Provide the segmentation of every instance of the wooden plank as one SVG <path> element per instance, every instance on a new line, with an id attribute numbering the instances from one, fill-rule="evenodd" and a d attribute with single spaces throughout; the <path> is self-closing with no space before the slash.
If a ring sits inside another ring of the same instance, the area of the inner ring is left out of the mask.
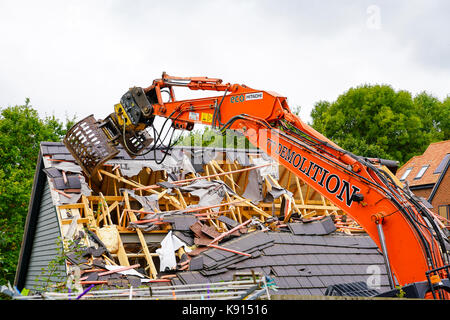
<path id="1" fill-rule="evenodd" d="M 157 276 L 157 271 L 151 255 L 149 250 L 144 236 L 142 232 L 143 231 L 138 228 L 137 227 L 136 231 L 143 249 L 147 263 L 150 269 L 150 272 L 151 278 L 155 279 Z M 124 195 L 126 208 L 127 208 L 131 209 L 128 194 L 125 190 Z M 129 211 L 128 213 L 131 222 L 135 222 L 138 220 L 137 219 L 133 211 Z"/>
<path id="2" fill-rule="evenodd" d="M 205 166 L 205 170 L 207 173 L 207 175 L 193 178 L 176 181 L 171 182 L 174 184 L 178 184 L 187 182 L 191 182 L 195 180 L 204 179 L 208 179 L 225 175 L 228 175 L 236 173 L 241 172 L 252 170 L 264 167 L 271 165 L 272 164 L 265 164 L 257 166 L 249 167 L 233 171 L 220 173 L 212 174 L 210 176 L 209 171 L 207 165 Z M 156 188 L 160 188 L 160 186 L 158 185 L 152 185 L 150 186 L 145 186 L 134 189 L 135 190 L 150 190 Z"/>
<path id="3" fill-rule="evenodd" d="M 58 208 L 61 209 L 80 209 L 84 208 L 84 205 L 81 203 L 76 203 L 74 204 L 69 204 L 59 205 Z"/>
<path id="4" fill-rule="evenodd" d="M 214 167 L 218 169 L 217 170 L 221 171 L 219 172 L 223 174 L 224 174 L 227 179 L 229 180 L 233 191 L 236 192 L 236 184 L 230 173 L 225 171 L 219 166 L 215 160 L 211 160 L 212 167 L 215 173 L 218 174 Z"/>
<path id="5" fill-rule="evenodd" d="M 88 218 L 89 222 L 88 221 L 88 226 L 91 230 L 95 230 L 97 227 L 97 225 L 95 221 L 95 218 L 92 211 L 89 206 L 89 202 L 87 197 L 84 195 L 82 195 L 83 212 L 85 217 Z"/>
<path id="6" fill-rule="evenodd" d="M 77 223 L 80 224 L 87 224 L 89 223 L 89 219 L 87 218 L 81 218 L 77 220 Z M 72 223 L 72 220 L 70 219 L 62 219 L 61 222 L 62 225 L 68 225 Z"/>
<path id="7" fill-rule="evenodd" d="M 125 271 L 136 268 L 140 267 L 140 264 L 133 264 L 135 265 L 127 266 L 122 268 L 118 268 L 114 270 L 111 270 L 99 273 L 98 276 L 102 276 L 111 274 Z"/>
<path id="8" fill-rule="evenodd" d="M 123 243 L 120 237 L 120 233 L 118 231 L 119 235 L 119 249 L 117 253 L 120 265 L 127 266 L 131 265 L 129 263 L 129 262 L 128 258 L 126 254 L 125 247 L 124 249 Z"/>

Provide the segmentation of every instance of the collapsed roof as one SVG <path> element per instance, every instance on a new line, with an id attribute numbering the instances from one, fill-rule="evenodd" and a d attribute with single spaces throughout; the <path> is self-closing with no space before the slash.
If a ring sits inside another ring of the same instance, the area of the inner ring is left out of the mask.
<path id="1" fill-rule="evenodd" d="M 237 274 L 257 274 L 275 281 L 279 294 L 323 295 L 330 286 L 346 283 L 369 281 L 375 271 L 377 288 L 381 291 L 389 288 L 383 257 L 374 243 L 353 220 L 297 177 L 259 150 L 238 150 L 212 148 L 176 147 L 164 158 L 162 149 L 133 159 L 121 149 L 118 155 L 104 164 L 97 174 L 88 178 L 62 143 L 42 142 L 16 280 L 18 288 L 30 288 L 31 283 L 41 275 L 37 270 L 50 262 L 56 251 L 50 248 L 60 237 L 68 250 L 66 264 L 59 269 L 65 276 L 80 272 L 77 285 L 84 289 L 91 284 L 106 287 L 121 284 L 130 286 L 151 285 L 155 286 L 192 284 L 233 280 Z M 114 267 L 137 272 L 133 274 L 112 271 Z M 37 290 L 43 290 L 42 283 L 38 282 Z M 62 285 L 54 278 L 53 286 Z"/>

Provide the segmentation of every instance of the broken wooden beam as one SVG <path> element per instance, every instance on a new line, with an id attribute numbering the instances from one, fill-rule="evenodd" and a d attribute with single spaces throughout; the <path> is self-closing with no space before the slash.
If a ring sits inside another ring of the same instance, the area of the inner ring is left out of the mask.
<path id="1" fill-rule="evenodd" d="M 210 244 L 207 246 L 214 248 L 230 252 L 237 254 L 238 254 L 250 257 L 252 255 L 247 253 L 246 253 L 231 249 L 216 245 L 212 244 Z"/>
<path id="2" fill-rule="evenodd" d="M 136 265 L 126 266 L 112 270 L 106 271 L 98 274 L 98 276 L 102 276 L 111 274 L 125 271 L 136 268 L 140 267 L 140 264 L 134 264 Z"/>
<path id="3" fill-rule="evenodd" d="M 172 184 L 178 184 L 195 181 L 195 180 L 206 179 L 226 175 L 247 171 L 257 169 L 271 165 L 271 163 L 267 163 L 269 164 L 264 164 L 262 165 L 245 168 L 232 171 L 224 172 L 210 175 L 202 176 L 194 178 L 187 179 L 175 181 L 171 181 Z M 150 186 L 138 187 L 133 190 L 148 190 L 162 187 L 159 185 L 152 185 Z"/>
<path id="4" fill-rule="evenodd" d="M 253 221 L 250 219 L 247 220 L 241 224 L 224 233 L 223 233 L 219 236 L 213 239 L 208 245 L 209 246 L 210 246 L 216 242 L 217 242 L 225 237 L 230 234 L 238 230 L 244 226 L 248 224 Z"/>

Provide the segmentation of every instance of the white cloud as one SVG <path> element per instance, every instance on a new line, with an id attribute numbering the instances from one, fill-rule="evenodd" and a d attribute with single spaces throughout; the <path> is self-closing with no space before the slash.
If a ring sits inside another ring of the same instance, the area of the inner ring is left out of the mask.
<path id="1" fill-rule="evenodd" d="M 350 87 L 366 83 L 383 83 L 414 92 L 426 90 L 442 98 L 449 94 L 450 65 L 435 68 L 436 58 L 448 53 L 449 47 L 434 34 L 436 28 L 449 27 L 449 22 L 431 18 L 443 16 L 438 5 L 443 2 L 386 2 L 382 1 L 362 2 L 341 1 L 336 2 L 268 1 L 170 1 L 160 2 L 136 1 L 1 1 L 0 7 L 0 106 L 21 104 L 27 96 L 41 114 L 54 114 L 60 118 L 77 114 L 78 120 L 92 113 L 99 119 L 113 111 L 113 106 L 130 86 L 147 86 L 164 71 L 172 75 L 219 77 L 226 82 L 243 83 L 251 87 L 277 92 L 288 97 L 291 107 L 302 105 L 302 116 L 307 122 L 314 103 L 320 100 L 333 100 Z M 372 5 L 380 7 L 380 28 L 368 29 L 367 21 L 370 17 L 367 8 Z M 179 94 L 180 98 L 205 93 Z M 422 46 L 426 43 L 431 45 L 426 50 Z M 417 21 L 417 17 L 427 17 Z"/>

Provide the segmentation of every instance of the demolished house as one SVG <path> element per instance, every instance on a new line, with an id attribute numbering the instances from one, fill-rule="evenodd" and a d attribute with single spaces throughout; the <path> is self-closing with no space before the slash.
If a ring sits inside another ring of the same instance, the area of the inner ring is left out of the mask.
<path id="1" fill-rule="evenodd" d="M 265 283 L 265 294 L 283 295 L 326 295 L 349 284 L 360 284 L 358 295 L 387 291 L 389 287 L 383 256 L 363 229 L 343 212 L 297 177 L 262 152 L 256 149 L 244 150 L 190 147 L 175 147 L 166 155 L 162 149 L 132 159 L 123 149 L 115 158 L 108 161 L 91 177 L 86 176 L 62 143 L 42 142 L 40 151 L 15 281 L 15 285 L 19 290 L 28 289 L 33 292 L 52 291 L 62 287 L 79 292 L 123 288 L 153 288 L 150 292 L 168 288 L 171 295 L 183 299 L 183 291 L 173 289 L 215 284 L 232 284 L 245 275 Z M 369 281 L 373 281 L 377 290 L 367 290 Z M 65 259 L 55 264 L 56 257 L 61 256 Z M 199 294 L 184 297 L 200 298 Z"/>

